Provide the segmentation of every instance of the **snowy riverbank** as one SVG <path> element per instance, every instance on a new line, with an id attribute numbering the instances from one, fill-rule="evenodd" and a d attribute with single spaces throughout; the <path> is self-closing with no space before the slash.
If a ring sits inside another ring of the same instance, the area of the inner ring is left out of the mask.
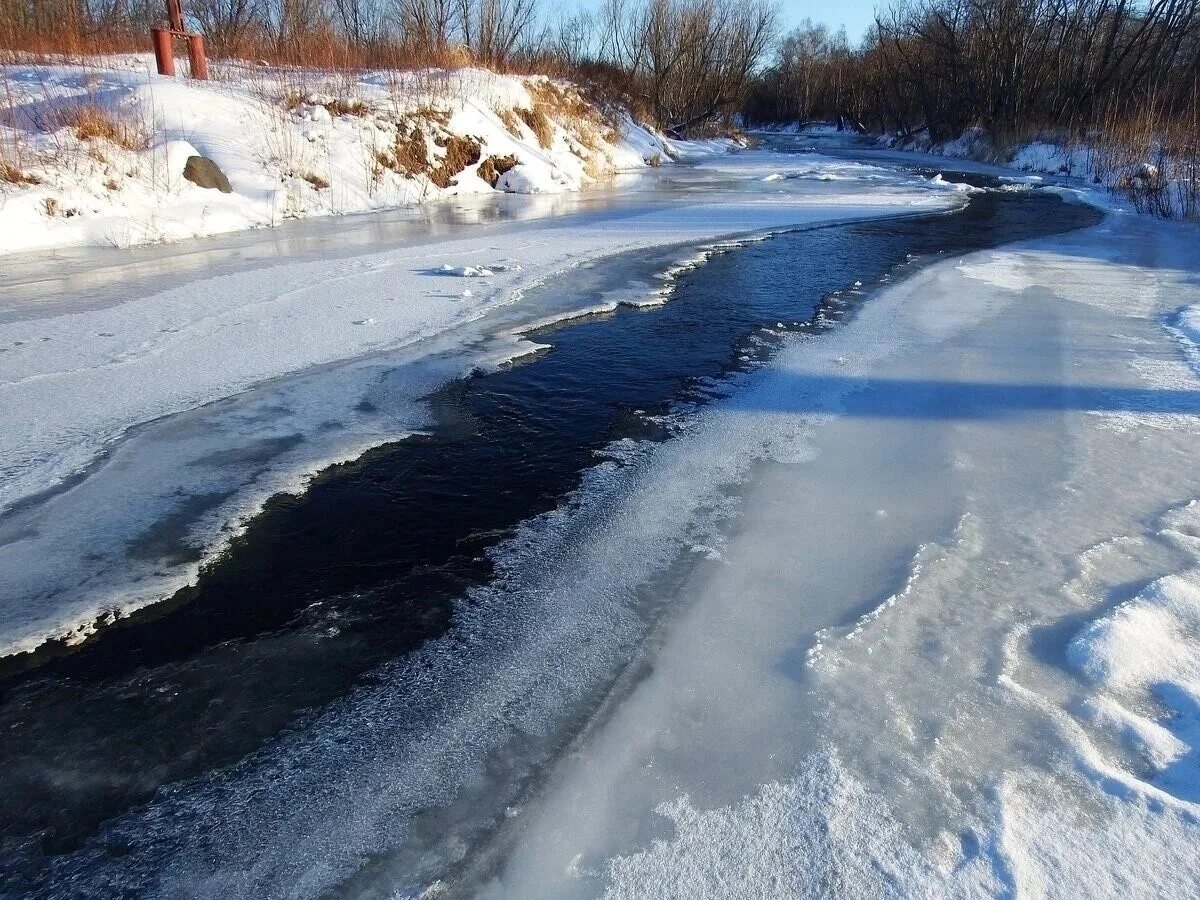
<path id="1" fill-rule="evenodd" d="M 983 128 L 970 128 L 953 139 L 932 143 L 926 134 L 908 138 L 893 133 L 877 137 L 878 147 L 921 153 L 950 160 L 967 160 L 993 164 L 1031 175 L 1046 175 L 1107 191 L 1132 203 L 1138 211 L 1169 218 L 1195 219 L 1200 213 L 1200 187 L 1196 180 L 1196 160 L 1173 156 L 1160 145 L 1154 145 L 1140 152 L 1116 144 L 1082 140 L 1066 140 L 1060 135 L 1046 134 L 1006 146 L 997 146 Z"/>
<path id="2" fill-rule="evenodd" d="M 524 193 L 577 191 L 622 173 L 668 162 L 689 150 L 636 123 L 620 110 L 602 111 L 585 100 L 572 85 L 538 77 L 506 76 L 479 69 L 334 73 L 227 62 L 212 65 L 212 82 L 156 76 L 149 55 L 97 58 L 84 65 L 0 64 L 0 253 L 76 245 L 126 247 L 273 225 L 285 220 L 394 208 L 441 198 L 498 191 Z M 194 155 L 211 159 L 227 177 L 232 192 L 200 187 L 184 178 L 185 163 Z"/>
<path id="3" fill-rule="evenodd" d="M 1166 324 L 1179 305 L 1200 303 L 1200 255 L 1191 228 L 1116 214 L 1087 231 L 942 262 L 877 295 L 845 330 L 789 346 L 760 374 L 705 412 L 686 437 L 656 450 L 623 504 L 621 526 L 589 543 L 591 572 L 576 572 L 571 586 L 599 584 L 591 603 L 620 594 L 643 549 L 668 535 L 710 548 L 682 586 L 669 592 L 681 609 L 656 636 L 639 673 L 496 837 L 506 864 L 478 893 L 490 897 L 821 897 L 830 894 L 912 896 L 1190 896 L 1200 875 L 1192 849 L 1200 833 L 1197 710 L 1200 704 L 1195 525 L 1200 378 Z M 662 510 L 721 503 L 719 486 L 747 456 L 760 460 L 737 492 L 736 524 L 721 541 Z M 592 639 L 623 617 L 609 607 Z"/>

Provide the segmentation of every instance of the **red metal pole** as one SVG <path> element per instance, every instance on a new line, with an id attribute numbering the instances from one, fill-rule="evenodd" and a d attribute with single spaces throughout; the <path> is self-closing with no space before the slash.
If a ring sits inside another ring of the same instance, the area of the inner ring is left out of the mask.
<path id="1" fill-rule="evenodd" d="M 198 80 L 208 80 L 208 70 L 204 42 L 204 38 L 200 35 L 191 34 L 187 37 L 191 77 Z"/>
<path id="2" fill-rule="evenodd" d="M 174 36 L 169 29 L 153 28 L 152 33 L 157 69 L 159 75 L 174 76 L 175 72 L 172 41 Z"/>
<path id="3" fill-rule="evenodd" d="M 184 32 L 182 0 L 167 0 L 166 4 L 170 30 L 177 32 Z"/>

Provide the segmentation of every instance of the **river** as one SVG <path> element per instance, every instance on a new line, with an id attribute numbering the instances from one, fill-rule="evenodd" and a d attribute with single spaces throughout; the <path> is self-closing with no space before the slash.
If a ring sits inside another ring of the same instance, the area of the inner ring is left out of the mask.
<path id="1" fill-rule="evenodd" d="M 740 238 L 667 245 L 601 257 L 525 290 L 520 304 L 544 311 L 606 309 L 539 328 L 513 309 L 481 326 L 472 350 L 505 345 L 515 327 L 538 351 L 429 389 L 427 427 L 327 469 L 303 491 L 276 495 L 219 557 L 205 563 L 194 585 L 85 641 L 9 668 L 0 707 L 0 789 L 7 891 L 51 896 L 153 894 L 403 896 L 437 883 L 452 892 L 481 892 L 513 851 L 512 816 L 552 791 L 555 775 L 654 667 L 655 654 L 694 600 L 696 578 L 721 559 L 757 484 L 754 456 L 715 465 L 711 490 L 682 497 L 646 491 L 664 447 L 691 439 L 711 404 L 744 399 L 781 349 L 822 345 L 893 285 L 957 256 L 1097 225 L 1099 213 L 1050 193 L 986 176 L 946 173 L 944 179 L 977 187 L 958 211 L 750 232 Z M 898 536 L 894 549 L 864 563 L 863 582 L 887 583 L 902 575 L 919 542 Z M 961 512 L 928 504 L 899 519 L 913 536 L 953 530 Z M 821 620 L 850 621 L 871 608 L 876 587 L 832 599 Z M 189 552 L 181 536 L 162 520 L 140 552 L 165 558 Z M 628 532 L 645 516 L 644 542 L 607 557 L 589 543 Z M 387 241 L 421 239 L 422 225 L 375 226 Z M 372 372 L 377 384 L 409 377 L 405 360 Z M 819 561 L 825 541 L 808 535 L 793 552 Z M 668 271 L 672 289 L 664 304 L 610 306 L 654 298 Z M 273 252 L 315 252 L 295 234 Z M 258 258 L 224 250 L 226 266 L 253 266 Z M 309 854 L 295 854 L 287 836 L 311 843 Z M 742 786 L 747 792 L 769 774 L 758 769 Z M 524 681 L 498 686 L 524 665 Z M 616 845 L 642 846 L 654 831 Z M 598 559 L 620 569 L 598 577 Z M 602 885 L 583 877 L 585 895 Z"/>

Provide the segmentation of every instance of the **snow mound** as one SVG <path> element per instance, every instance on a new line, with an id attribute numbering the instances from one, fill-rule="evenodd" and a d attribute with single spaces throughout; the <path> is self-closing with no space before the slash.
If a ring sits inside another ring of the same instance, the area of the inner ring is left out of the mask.
<path id="1" fill-rule="evenodd" d="M 520 266 L 496 263 L 483 265 L 458 265 L 444 264 L 432 271 L 435 274 L 462 277 L 489 277 L 502 273 L 520 271 Z"/>
<path id="2" fill-rule="evenodd" d="M 1094 724 L 1107 729 L 1139 755 L 1155 786 L 1191 803 L 1200 801 L 1200 568 L 1158 578 L 1130 599 L 1088 624 L 1068 646 L 1068 663 L 1099 692 L 1085 702 L 1084 713 Z M 1167 515 L 1162 535 L 1200 559 L 1200 503 L 1194 502 Z"/>
<path id="3" fill-rule="evenodd" d="M 509 193 L 531 194 L 538 193 L 555 193 L 563 190 L 569 180 L 558 170 L 519 164 L 499 177 L 496 188 Z"/>
<path id="4" fill-rule="evenodd" d="M 960 193 L 973 193 L 978 192 L 981 190 L 965 183 L 947 181 L 941 173 L 939 173 L 929 180 L 931 185 L 946 189 Z"/>
<path id="5" fill-rule="evenodd" d="M 1121 695 L 1138 697 L 1168 682 L 1200 699 L 1200 580 L 1193 576 L 1170 575 L 1156 581 L 1131 600 L 1089 625 L 1071 644 L 1068 652 L 1071 663 L 1089 680 L 1098 686 Z"/>

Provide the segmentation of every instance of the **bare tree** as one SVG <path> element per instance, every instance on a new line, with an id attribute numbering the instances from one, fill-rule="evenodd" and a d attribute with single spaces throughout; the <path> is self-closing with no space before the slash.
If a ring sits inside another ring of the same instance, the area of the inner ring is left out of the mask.
<path id="1" fill-rule="evenodd" d="M 631 92 L 646 103 L 661 126 L 677 133 L 720 120 L 727 121 L 744 100 L 751 76 L 776 36 L 778 16 L 774 5 L 763 0 L 735 0 L 726 3 L 710 0 L 609 0 L 603 11 L 609 36 L 605 50 L 630 73 Z"/>
<path id="2" fill-rule="evenodd" d="M 488 65 L 504 65 L 522 40 L 529 32 L 537 17 L 537 0 L 458 0 L 459 26 L 466 46 L 477 60 Z"/>
<path id="3" fill-rule="evenodd" d="M 248 36 L 261 20 L 264 13 L 263 0 L 191 0 L 187 10 L 195 19 L 201 32 L 207 36 L 213 51 L 218 54 L 235 54 L 239 52 Z"/>

